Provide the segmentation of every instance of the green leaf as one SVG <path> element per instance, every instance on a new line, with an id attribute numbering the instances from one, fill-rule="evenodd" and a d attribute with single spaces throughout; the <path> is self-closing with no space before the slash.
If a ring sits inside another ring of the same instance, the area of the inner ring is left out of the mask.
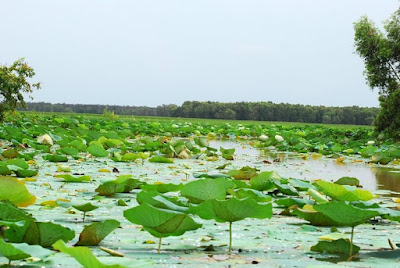
<path id="1" fill-rule="evenodd" d="M 287 208 L 292 206 L 295 205 L 302 207 L 307 204 L 311 204 L 310 205 L 314 204 L 314 201 L 305 199 L 297 198 L 283 198 L 275 200 L 275 203 L 279 205 Z"/>
<path id="2" fill-rule="evenodd" d="M 250 182 L 251 188 L 252 188 L 259 191 L 269 191 L 273 190 L 277 188 L 274 182 L 276 180 L 280 180 L 281 178 L 278 173 L 274 171 L 270 171 L 268 172 L 263 172 L 251 178 L 249 184 Z"/>
<path id="3" fill-rule="evenodd" d="M 29 167 L 29 166 L 25 161 L 25 160 L 21 158 L 16 158 L 18 159 L 10 159 L 5 162 L 8 166 L 9 165 L 17 166 L 23 169 L 28 169 Z"/>
<path id="4" fill-rule="evenodd" d="M 334 182 L 336 184 L 343 185 L 358 186 L 360 185 L 360 181 L 356 178 L 352 177 L 343 177 Z"/>
<path id="5" fill-rule="evenodd" d="M 60 151 L 64 154 L 70 155 L 73 156 L 77 156 L 79 153 L 78 149 L 74 147 L 62 147 Z"/>
<path id="6" fill-rule="evenodd" d="M 344 186 L 328 182 L 322 180 L 318 180 L 315 184 L 320 191 L 333 199 L 340 201 L 367 201 L 372 199 L 376 197 L 372 194 L 372 193 L 367 190 L 357 189 L 359 188 L 348 186 Z"/>
<path id="7" fill-rule="evenodd" d="M 98 144 L 91 144 L 87 149 L 87 151 L 91 154 L 96 157 L 106 157 L 108 156 L 108 152 L 103 147 Z"/>
<path id="8" fill-rule="evenodd" d="M 380 215 L 378 211 L 358 208 L 350 204 L 336 201 L 332 201 L 326 204 L 322 204 L 314 205 L 314 209 L 320 212 L 334 221 L 344 226 L 348 226 L 353 227 L 363 223 L 373 217 Z"/>
<path id="9" fill-rule="evenodd" d="M 71 206 L 78 210 L 84 212 L 88 212 L 94 210 L 98 208 L 98 206 L 95 206 L 93 205 L 89 202 L 81 205 L 75 205 Z"/>
<path id="10" fill-rule="evenodd" d="M 142 192 L 138 193 L 136 199 L 139 204 L 143 204 L 146 203 L 155 207 L 164 209 L 168 209 L 182 212 L 186 212 L 188 211 L 188 207 L 183 206 L 182 203 L 178 204 L 178 202 L 172 198 L 169 198 L 155 191 L 150 192 L 144 191 L 140 191 Z"/>
<path id="11" fill-rule="evenodd" d="M 151 158 L 150 157 L 149 162 L 158 163 L 173 163 L 173 159 L 171 158 L 167 158 L 159 156 L 155 156 Z"/>
<path id="12" fill-rule="evenodd" d="M 32 216 L 24 211 L 24 210 L 17 208 L 15 205 L 8 201 L 0 201 L 0 220 L 5 220 L 18 221 L 23 220 L 32 219 Z"/>
<path id="13" fill-rule="evenodd" d="M 253 189 L 243 188 L 242 189 L 232 190 L 231 189 L 227 191 L 231 194 L 231 195 L 239 199 L 250 198 L 251 198 L 258 202 L 270 202 L 272 201 L 272 197 L 264 194 L 261 192 Z"/>
<path id="14" fill-rule="evenodd" d="M 76 245 L 81 246 L 93 246 L 97 245 L 108 235 L 113 231 L 120 226 L 120 222 L 116 220 L 106 220 L 103 222 L 98 222 L 85 226 L 79 237 L 79 240 Z"/>
<path id="15" fill-rule="evenodd" d="M 15 171 L 16 175 L 21 178 L 32 177 L 36 176 L 38 173 L 38 171 L 25 169 L 21 169 L 23 170 L 19 170 Z"/>
<path id="16" fill-rule="evenodd" d="M 34 204 L 36 200 L 36 197 L 30 194 L 26 188 L 24 183 L 13 177 L 7 176 L 0 176 L 0 201 L 7 200 L 19 207 L 25 207 Z"/>
<path id="17" fill-rule="evenodd" d="M 315 245 L 311 247 L 311 251 L 322 252 L 324 252 L 336 254 L 347 254 L 350 250 L 351 242 L 347 239 L 337 239 L 339 240 L 329 241 L 320 241 Z M 353 244 L 353 253 L 358 253 L 360 249 L 361 248 Z"/>
<path id="18" fill-rule="evenodd" d="M 33 245 L 40 245 L 44 247 L 49 247 L 56 241 L 60 239 L 64 240 L 66 242 L 73 239 L 75 236 L 75 232 L 67 228 L 60 225 L 49 222 L 32 222 L 25 234 L 23 242 Z"/>
<path id="19" fill-rule="evenodd" d="M 60 175 L 56 175 L 55 177 L 64 179 L 63 180 L 63 181 L 68 182 L 90 182 L 91 180 L 90 176 L 89 175 L 85 175 L 76 177 L 69 174 L 58 174 Z"/>
<path id="20" fill-rule="evenodd" d="M 148 204 L 143 204 L 124 211 L 124 215 L 126 219 L 135 224 L 142 225 L 146 231 L 148 231 L 152 236 L 158 237 L 179 236 L 183 234 L 187 231 L 195 230 L 201 227 L 202 225 L 197 223 L 189 216 L 181 212 L 164 209 L 157 208 L 152 206 Z"/>
<path id="21" fill-rule="evenodd" d="M 309 195 L 317 202 L 322 204 L 327 203 L 330 201 L 317 191 L 312 189 L 309 189 L 308 192 Z"/>
<path id="22" fill-rule="evenodd" d="M 227 174 L 232 177 L 239 180 L 248 180 L 257 175 L 257 170 L 256 168 L 252 168 L 248 166 L 244 166 L 246 167 L 243 167 L 239 170 L 229 170 Z M 258 190 L 260 189 L 255 189 Z"/>
<path id="23" fill-rule="evenodd" d="M 43 155 L 43 159 L 48 161 L 51 162 L 68 162 L 68 158 L 65 156 L 57 154 L 52 154 L 54 155 L 49 154 L 44 156 Z"/>
<path id="24" fill-rule="evenodd" d="M 4 256 L 5 257 L 11 261 L 14 260 L 19 260 L 31 257 L 32 256 L 28 254 L 21 250 L 17 248 L 13 245 L 9 243 L 6 243 L 4 240 L 0 239 L 0 255 Z"/>
<path id="25" fill-rule="evenodd" d="M 189 199 L 190 202 L 198 204 L 211 199 L 218 199 L 223 200 L 226 196 L 225 179 L 224 181 L 213 179 L 201 179 L 203 180 L 198 180 L 190 182 L 184 185 L 181 190 L 181 195 Z"/>
<path id="26" fill-rule="evenodd" d="M 166 183 L 168 184 L 162 183 L 158 183 L 156 184 L 145 184 L 141 186 L 141 190 L 142 189 L 149 192 L 154 191 L 161 193 L 173 192 L 181 190 L 181 189 L 183 186 L 183 184 L 178 184 Z"/>
<path id="27" fill-rule="evenodd" d="M 257 203 L 254 199 L 250 198 L 242 199 L 238 199 L 234 197 L 228 200 L 216 200 L 214 199 L 206 201 L 199 205 L 190 205 L 190 211 L 196 214 L 202 218 L 208 220 L 213 219 L 219 222 L 233 222 L 242 220 L 246 218 L 259 218 L 257 219 L 272 218 L 272 203 Z"/>
<path id="28" fill-rule="evenodd" d="M 58 240 L 57 242 L 52 245 L 52 247 L 56 250 L 60 251 L 69 255 L 76 259 L 84 268 L 107 268 L 105 267 L 114 268 L 124 268 L 124 266 L 118 265 L 106 265 L 102 263 L 95 257 L 90 249 L 86 247 L 81 246 L 77 247 L 67 247 L 63 241 L 62 240 Z"/>

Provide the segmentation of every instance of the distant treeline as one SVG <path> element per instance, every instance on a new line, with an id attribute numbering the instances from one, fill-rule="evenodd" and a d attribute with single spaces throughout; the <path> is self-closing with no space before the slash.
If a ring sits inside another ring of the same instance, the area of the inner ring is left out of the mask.
<path id="1" fill-rule="evenodd" d="M 371 125 L 378 113 L 379 108 L 361 107 L 356 106 L 342 107 L 334 107 L 316 106 L 284 103 L 276 104 L 269 102 L 241 102 L 231 103 L 209 102 L 187 101 L 180 106 L 174 105 L 163 105 L 155 107 L 137 106 L 97 105 L 85 104 L 54 104 L 42 102 L 31 103 L 27 103 L 27 110 L 43 112 L 62 112 L 85 113 L 102 114 L 107 106 L 109 111 L 113 111 L 118 115 L 164 116 L 169 117 L 202 118 L 215 119 L 233 119 L 240 120 L 273 121 L 302 122 L 311 123 L 346 124 Z"/>

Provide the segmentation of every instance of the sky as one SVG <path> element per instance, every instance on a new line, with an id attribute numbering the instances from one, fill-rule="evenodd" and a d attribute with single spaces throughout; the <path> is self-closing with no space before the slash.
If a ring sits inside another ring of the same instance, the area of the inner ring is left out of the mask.
<path id="1" fill-rule="evenodd" d="M 9 64 L 22 57 L 36 70 L 34 82 L 41 81 L 43 87 L 32 95 L 37 102 L 151 106 L 166 104 L 181 104 L 185 101 L 215 101 L 226 102 L 249 101 L 254 102 L 263 101 L 332 106 L 378 106 L 378 90 L 372 91 L 365 82 L 363 60 L 355 53 L 353 23 L 366 14 L 380 26 L 399 6 L 399 0 L 193 0 L 189 1 L 179 0 L 57 0 L 0 0 L 1 18 L 0 65 Z"/>

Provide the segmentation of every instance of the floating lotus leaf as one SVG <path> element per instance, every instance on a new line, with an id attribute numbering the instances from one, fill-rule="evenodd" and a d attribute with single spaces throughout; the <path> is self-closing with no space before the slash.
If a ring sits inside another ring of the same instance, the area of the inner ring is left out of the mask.
<path id="1" fill-rule="evenodd" d="M 159 156 L 155 156 L 151 158 L 150 157 L 149 162 L 158 163 L 173 163 L 173 159 L 171 158 L 167 158 Z"/>
<path id="2" fill-rule="evenodd" d="M 69 174 L 58 174 L 60 175 L 56 175 L 55 177 L 64 179 L 63 180 L 63 181 L 68 182 L 89 182 L 91 181 L 90 176 L 86 175 L 76 177 Z"/>
<path id="3" fill-rule="evenodd" d="M 96 144 L 91 144 L 87 149 L 88 152 L 92 155 L 96 157 L 106 157 L 108 156 L 108 152 L 100 145 Z"/>
<path id="4" fill-rule="evenodd" d="M 351 247 L 351 242 L 347 239 L 337 239 L 339 240 L 329 241 L 320 241 L 315 245 L 311 247 L 311 251 L 324 252 L 336 254 L 345 254 L 349 252 Z M 358 253 L 360 249 L 361 248 L 353 244 L 352 249 L 353 253 Z"/>

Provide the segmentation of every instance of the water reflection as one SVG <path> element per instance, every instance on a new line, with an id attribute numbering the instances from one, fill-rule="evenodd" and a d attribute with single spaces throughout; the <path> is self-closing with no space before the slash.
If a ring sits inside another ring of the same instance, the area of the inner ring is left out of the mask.
<path id="1" fill-rule="evenodd" d="M 242 142 L 226 141 L 210 141 L 210 146 L 219 149 L 220 146 L 227 148 L 236 148 L 235 154 L 236 158 L 233 165 L 239 166 L 252 165 L 258 167 L 261 171 L 274 170 L 284 177 L 291 177 L 310 180 L 321 179 L 329 181 L 334 181 L 342 177 L 355 177 L 360 180 L 361 185 L 366 189 L 372 191 L 381 190 L 392 191 L 383 195 L 397 195 L 390 192 L 400 192 L 400 170 L 396 169 L 379 166 L 371 166 L 364 162 L 358 163 L 349 162 L 348 160 L 343 163 L 338 163 L 333 159 L 325 158 L 315 159 L 311 156 L 302 158 L 296 153 L 277 152 L 266 150 L 260 150 Z"/>
<path id="2" fill-rule="evenodd" d="M 389 190 L 395 192 L 400 192 L 400 174 L 399 170 L 391 168 L 381 167 L 372 167 L 371 170 L 375 175 L 378 186 L 378 189 Z"/>

